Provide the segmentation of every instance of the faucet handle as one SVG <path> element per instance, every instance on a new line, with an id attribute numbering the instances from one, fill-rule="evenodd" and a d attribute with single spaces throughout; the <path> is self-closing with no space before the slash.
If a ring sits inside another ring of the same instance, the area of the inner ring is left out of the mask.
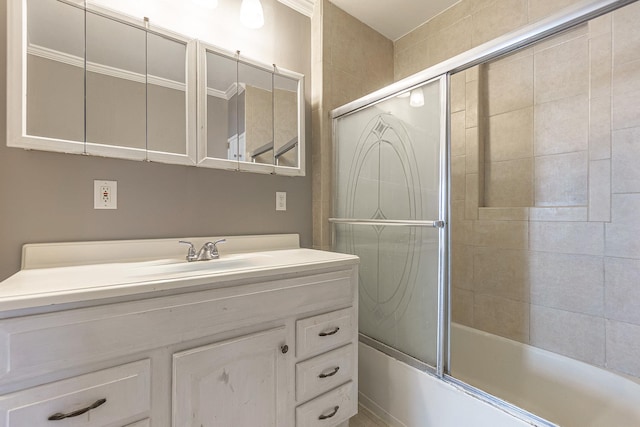
<path id="1" fill-rule="evenodd" d="M 219 254 L 218 249 L 216 245 L 221 243 L 225 243 L 227 239 L 220 239 L 213 242 L 207 242 L 206 245 L 209 246 L 211 255 L 213 259 L 215 259 L 219 258 Z"/>
<path id="2" fill-rule="evenodd" d="M 190 245 L 187 256 L 186 255 L 186 260 L 190 262 L 196 260 L 197 256 L 195 247 L 192 242 L 186 241 L 182 241 L 182 240 L 178 242 L 181 244 L 185 244 Z"/>

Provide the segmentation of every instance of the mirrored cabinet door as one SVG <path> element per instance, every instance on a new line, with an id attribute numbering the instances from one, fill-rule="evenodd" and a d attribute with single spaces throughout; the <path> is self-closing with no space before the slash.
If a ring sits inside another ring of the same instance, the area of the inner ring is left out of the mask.
<path id="1" fill-rule="evenodd" d="M 146 159 L 146 31 L 123 22 L 86 11 L 86 131 L 87 153 L 137 159 Z"/>
<path id="2" fill-rule="evenodd" d="M 274 100 L 274 160 L 276 165 L 281 167 L 298 168 L 300 164 L 299 135 L 298 123 L 299 121 L 299 105 L 301 105 L 298 98 L 299 79 L 278 74 L 274 74 L 274 88 L 273 92 Z"/>
<path id="3" fill-rule="evenodd" d="M 239 101 L 238 106 L 239 136 L 239 150 L 240 169 L 258 171 L 269 173 L 273 172 L 274 158 L 273 103 L 273 72 L 245 62 L 238 62 L 238 71 Z"/>
<path id="4" fill-rule="evenodd" d="M 10 122 L 12 113 L 19 122 L 24 116 L 25 122 L 7 125 L 20 129 L 16 138 L 23 136 L 32 147 L 77 153 L 84 153 L 84 38 L 85 26 L 83 9 L 55 0 L 29 0 L 25 2 L 11 2 L 13 8 L 26 7 L 27 30 L 23 46 L 26 51 L 24 56 L 25 62 L 17 65 L 26 67 L 26 85 L 28 89 L 23 97 L 20 85 L 9 85 L 9 97 L 19 97 L 21 105 L 17 108 L 10 108 Z M 9 136 L 9 145 L 15 139 Z M 9 79 L 13 68 L 9 67 Z"/>
<path id="5" fill-rule="evenodd" d="M 199 115 L 200 119 L 198 143 L 198 163 L 204 166 L 237 170 L 240 153 L 239 148 L 240 133 L 244 133 L 244 128 L 240 128 L 238 120 L 239 97 L 237 81 L 237 60 L 232 56 L 201 44 L 199 51 L 199 75 L 205 77 L 199 79 L 198 99 Z"/>
<path id="6" fill-rule="evenodd" d="M 189 103 L 194 95 L 189 82 L 194 78 L 189 76 L 193 68 L 188 60 L 191 52 L 195 47 L 190 45 L 188 41 L 174 39 L 163 35 L 147 32 L 147 78 L 146 85 L 147 107 L 147 155 L 149 160 L 173 163 L 195 164 L 195 130 L 192 126 L 191 119 L 196 117 L 189 110 Z"/>

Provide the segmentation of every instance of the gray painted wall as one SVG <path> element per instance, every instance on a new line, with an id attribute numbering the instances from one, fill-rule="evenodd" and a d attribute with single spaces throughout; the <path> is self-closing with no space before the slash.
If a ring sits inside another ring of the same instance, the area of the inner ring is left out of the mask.
<path id="1" fill-rule="evenodd" d="M 286 68 L 305 74 L 307 101 L 307 177 L 283 177 L 200 168 L 24 150 L 6 147 L 6 0 L 0 0 L 0 124 L 0 281 L 19 270 L 22 244 L 33 242 L 74 241 L 278 233 L 300 233 L 302 246 L 310 247 L 312 235 L 310 137 L 310 20 L 275 1 L 272 5 L 276 21 L 274 34 L 254 33 L 258 43 L 264 43 L 266 37 L 279 48 L 273 61 Z M 118 211 L 93 210 L 93 179 L 118 180 Z M 275 212 L 275 191 L 286 191 L 288 211 Z M 256 58 L 267 63 L 268 58 Z"/>

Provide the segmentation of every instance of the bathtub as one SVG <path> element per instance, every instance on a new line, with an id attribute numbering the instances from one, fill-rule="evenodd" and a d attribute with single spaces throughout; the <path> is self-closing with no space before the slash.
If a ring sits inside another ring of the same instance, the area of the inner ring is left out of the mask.
<path id="1" fill-rule="evenodd" d="M 565 427 L 640 427 L 640 384 L 628 378 L 564 356 L 460 325 L 452 324 L 451 363 L 453 376 L 523 408 L 558 425 Z"/>
<path id="2" fill-rule="evenodd" d="M 640 384 L 629 379 L 572 359 L 460 325 L 452 324 L 452 364 L 455 377 L 502 398 L 562 427 L 640 427 Z M 360 342 L 359 349 L 359 381 L 360 403 L 392 426 L 421 427 L 523 427 L 532 425 L 495 406 L 475 397 L 464 389 L 400 362 Z"/>

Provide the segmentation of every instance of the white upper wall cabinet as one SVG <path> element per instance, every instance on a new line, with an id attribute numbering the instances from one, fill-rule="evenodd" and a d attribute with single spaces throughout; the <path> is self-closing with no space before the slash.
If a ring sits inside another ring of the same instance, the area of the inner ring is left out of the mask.
<path id="1" fill-rule="evenodd" d="M 302 75 L 262 64 L 187 37 L 97 5 L 78 0 L 19 0 L 8 2 L 8 44 L 7 145 L 11 147 L 188 165 L 288 175 L 304 175 L 304 80 Z"/>
<path id="2" fill-rule="evenodd" d="M 303 75 L 246 59 L 203 42 L 198 42 L 199 75 L 203 77 L 198 80 L 198 116 L 199 120 L 198 161 L 200 166 L 285 175 L 304 175 L 304 80 Z"/>

